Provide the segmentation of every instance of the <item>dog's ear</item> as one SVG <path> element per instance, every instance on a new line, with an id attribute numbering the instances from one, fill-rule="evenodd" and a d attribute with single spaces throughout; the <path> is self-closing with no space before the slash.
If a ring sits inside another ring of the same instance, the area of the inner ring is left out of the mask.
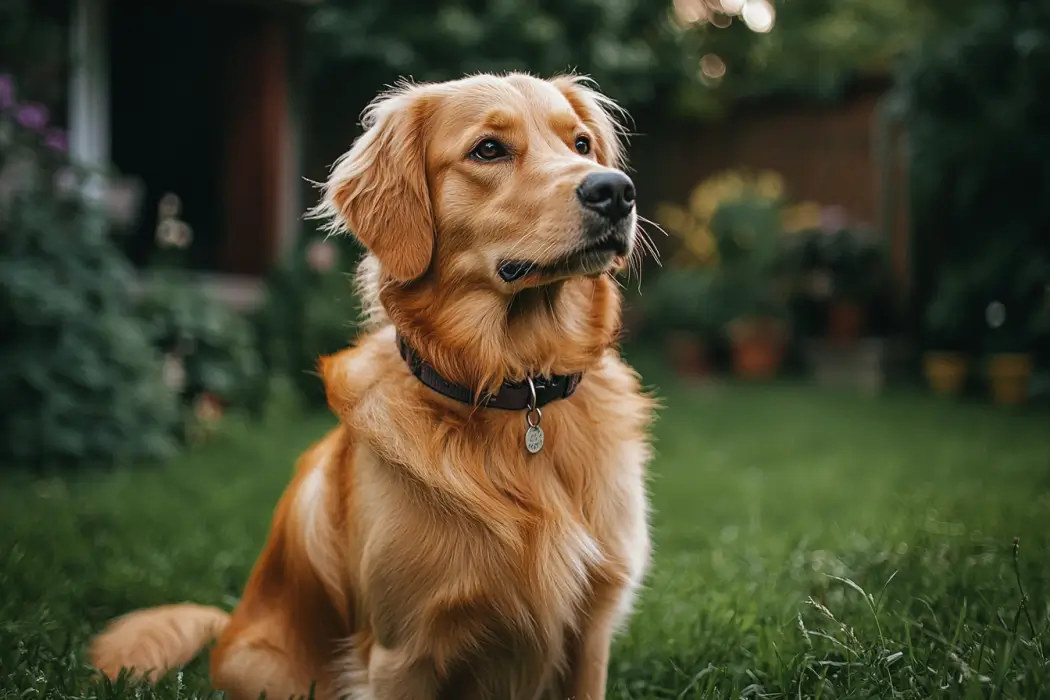
<path id="1" fill-rule="evenodd" d="M 595 135 L 594 151 L 598 162 L 606 167 L 623 169 L 626 165 L 626 158 L 621 139 L 627 137 L 621 119 L 628 117 L 626 110 L 619 106 L 616 102 L 593 87 L 593 82 L 585 76 L 575 75 L 567 75 L 554 78 L 552 82 L 563 94 L 579 117 Z"/>
<path id="2" fill-rule="evenodd" d="M 422 276 L 430 266 L 434 245 L 434 221 L 426 174 L 425 141 L 430 104 L 420 89 L 406 87 L 382 95 L 370 104 L 363 114 L 362 121 L 365 130 L 348 152 L 336 162 L 327 181 L 322 187 L 322 200 L 310 213 L 310 217 L 328 219 L 328 229 L 333 232 L 348 231 L 357 237 L 378 260 L 384 272 L 401 282 L 408 282 Z"/>

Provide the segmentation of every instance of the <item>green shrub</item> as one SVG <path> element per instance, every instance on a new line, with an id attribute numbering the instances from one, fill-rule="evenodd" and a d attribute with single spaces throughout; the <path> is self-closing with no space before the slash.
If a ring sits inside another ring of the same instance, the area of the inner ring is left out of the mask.
<path id="1" fill-rule="evenodd" d="M 910 229 L 914 232 L 909 255 L 916 300 L 926 314 L 924 332 L 931 344 L 965 346 L 973 352 L 1029 351 L 1044 343 L 1045 318 L 1050 271 L 1050 160 L 1050 54 L 1050 3 L 1033 1 L 1005 2 L 985 0 L 965 4 L 968 9 L 945 31 L 934 34 L 905 62 L 893 97 L 908 134 L 908 184 Z"/>
<path id="2" fill-rule="evenodd" d="M 795 330 L 803 335 L 823 335 L 829 331 L 829 312 L 834 303 L 849 302 L 861 308 L 864 318 L 863 332 L 878 335 L 889 333 L 893 329 L 892 279 L 887 247 L 874 231 L 864 227 L 843 225 L 844 226 L 808 228 L 789 235 L 779 263 L 779 271 L 787 276 L 789 291 L 789 302 Z"/>
<path id="3" fill-rule="evenodd" d="M 714 269 L 700 269 L 672 267 L 661 271 L 645 285 L 644 293 L 640 297 L 648 329 L 660 335 L 678 332 L 686 332 L 708 339 L 717 338 L 728 319 L 724 317 L 724 301 L 718 297 L 718 290 L 715 284 L 716 276 Z"/>
<path id="4" fill-rule="evenodd" d="M 350 244 L 332 239 L 325 239 L 316 234 L 304 234 L 296 253 L 273 272 L 268 281 L 266 302 L 255 317 L 264 364 L 269 373 L 288 377 L 302 399 L 311 406 L 323 406 L 325 402 L 324 388 L 316 372 L 318 359 L 348 346 L 356 333 L 360 315 L 359 305 L 353 288 L 351 274 L 357 259 Z"/>
<path id="5" fill-rule="evenodd" d="M 203 395 L 208 395 L 227 407 L 245 409 L 254 415 L 260 414 L 267 395 L 267 381 L 251 324 L 248 320 L 208 294 L 198 285 L 170 271 L 165 271 L 155 277 L 136 304 L 136 314 L 142 321 L 151 342 L 164 356 L 168 380 L 179 393 L 184 403 L 191 404 Z"/>
<path id="6" fill-rule="evenodd" d="M 36 466 L 91 462 L 109 463 L 161 458 L 173 453 L 180 417 L 175 395 L 163 382 L 161 357 L 134 315 L 133 276 L 129 263 L 110 241 L 101 213 L 75 193 L 63 194 L 52 177 L 57 156 L 42 149 L 41 137 L 0 117 L 7 136 L 0 148 L 0 228 L 0 432 L 0 460 L 4 465 Z"/>
<path id="7" fill-rule="evenodd" d="M 781 217 L 784 205 L 778 198 L 768 197 L 748 187 L 740 196 L 727 199 L 719 203 L 710 220 L 710 230 L 716 242 L 719 260 L 713 282 L 718 297 L 725 308 L 723 312 L 728 320 L 769 317 L 784 318 L 787 312 L 783 293 L 777 282 L 783 236 Z"/>
<path id="8" fill-rule="evenodd" d="M 182 237 L 169 235 L 173 226 L 190 235 L 172 212 L 158 231 L 160 266 L 142 291 L 133 268 L 113 240 L 114 229 L 130 217 L 129 199 L 109 173 L 82 171 L 68 164 L 65 133 L 48 126 L 48 110 L 43 104 L 16 100 L 14 78 L 0 74 L 0 323 L 0 349 L 1 455 L 11 464 L 45 465 L 119 462 L 167 457 L 203 423 L 212 426 L 224 407 L 261 411 L 267 385 L 251 324 L 176 270 Z"/>
<path id="9" fill-rule="evenodd" d="M 159 201 L 155 245 L 149 260 L 149 281 L 136 303 L 136 312 L 153 344 L 164 355 L 166 381 L 178 392 L 183 403 L 194 406 L 197 414 L 202 401 L 219 408 L 244 409 L 254 416 L 260 415 L 268 395 L 268 377 L 264 372 L 253 326 L 248 318 L 206 292 L 200 283 L 182 272 L 193 236 L 192 228 L 180 218 L 182 206 L 180 198 L 169 191 Z"/>

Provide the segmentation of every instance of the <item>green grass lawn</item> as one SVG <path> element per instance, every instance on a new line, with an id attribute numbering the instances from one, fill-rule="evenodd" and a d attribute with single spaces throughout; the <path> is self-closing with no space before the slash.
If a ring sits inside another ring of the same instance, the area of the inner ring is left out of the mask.
<path id="1" fill-rule="evenodd" d="M 658 456 L 652 468 L 655 566 L 630 627 L 617 644 L 611 669 L 610 698 L 803 697 L 1050 697 L 1050 598 L 1050 416 L 1023 415 L 904 394 L 871 399 L 796 386 L 687 388 L 667 380 L 657 389 L 665 404 L 656 431 Z M 265 536 L 271 512 L 299 451 L 332 424 L 331 417 L 276 409 L 263 426 L 232 425 L 210 445 L 163 467 L 39 480 L 9 475 L 0 479 L 0 698 L 154 697 L 149 690 L 109 687 L 93 678 L 81 655 L 86 638 L 111 617 L 132 608 L 186 599 L 232 607 Z M 204 659 L 164 680 L 154 696 L 171 700 L 208 693 Z M 1012 542 L 1021 538 L 1016 561 Z"/>

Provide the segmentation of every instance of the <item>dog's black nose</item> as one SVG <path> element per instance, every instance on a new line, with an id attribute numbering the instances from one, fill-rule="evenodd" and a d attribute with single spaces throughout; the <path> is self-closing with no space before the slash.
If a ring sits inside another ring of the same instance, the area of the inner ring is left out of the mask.
<path id="1" fill-rule="evenodd" d="M 589 174 L 578 187 L 576 193 L 582 205 L 612 222 L 619 221 L 628 215 L 634 206 L 636 193 L 632 180 L 624 173 L 617 171 L 607 171 Z"/>

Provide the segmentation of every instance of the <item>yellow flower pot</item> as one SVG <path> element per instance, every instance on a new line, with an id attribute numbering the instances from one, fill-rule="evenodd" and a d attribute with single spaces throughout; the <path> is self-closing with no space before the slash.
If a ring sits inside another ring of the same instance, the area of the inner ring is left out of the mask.
<path id="1" fill-rule="evenodd" d="M 992 398 L 995 404 L 1010 406 L 1022 404 L 1027 400 L 1029 384 L 1032 372 L 1032 363 L 1031 356 L 1026 353 L 1002 353 L 993 355 L 989 358 L 988 373 Z"/>
<path id="2" fill-rule="evenodd" d="M 963 353 L 930 351 L 926 353 L 923 359 L 924 369 L 927 380 L 934 393 L 943 396 L 957 396 L 962 390 L 968 372 L 968 359 Z"/>

